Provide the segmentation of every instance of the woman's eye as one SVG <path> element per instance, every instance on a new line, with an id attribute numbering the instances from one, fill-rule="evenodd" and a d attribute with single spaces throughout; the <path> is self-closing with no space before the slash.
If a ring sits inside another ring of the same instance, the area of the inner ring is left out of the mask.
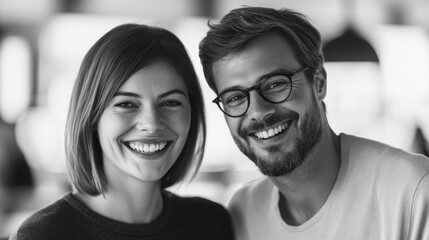
<path id="1" fill-rule="evenodd" d="M 167 107 L 171 108 L 178 107 L 183 105 L 180 101 L 170 100 L 169 101 L 165 101 L 161 103 L 162 108 L 163 107 Z"/>
<path id="2" fill-rule="evenodd" d="M 115 107 L 123 108 L 126 109 L 135 108 L 137 107 L 136 104 L 135 104 L 131 102 L 120 102 L 122 103 L 115 104 Z"/>

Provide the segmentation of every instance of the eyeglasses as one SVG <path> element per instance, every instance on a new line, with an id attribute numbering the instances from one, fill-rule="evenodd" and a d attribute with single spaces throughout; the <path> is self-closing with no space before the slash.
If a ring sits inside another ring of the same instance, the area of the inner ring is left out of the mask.
<path id="1" fill-rule="evenodd" d="M 283 102 L 291 95 L 292 89 L 292 78 L 297 74 L 310 68 L 308 67 L 304 67 L 292 73 L 277 73 L 267 76 L 257 85 L 244 89 L 230 89 L 219 94 L 212 102 L 216 104 L 223 113 L 230 117 L 241 117 L 246 113 L 250 105 L 250 96 L 249 91 L 256 90 L 259 95 L 266 101 L 275 104 Z"/>

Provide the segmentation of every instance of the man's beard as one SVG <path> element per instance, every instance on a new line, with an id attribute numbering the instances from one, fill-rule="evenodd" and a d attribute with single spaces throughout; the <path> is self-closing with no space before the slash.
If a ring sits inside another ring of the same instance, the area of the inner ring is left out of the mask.
<path id="1" fill-rule="evenodd" d="M 314 98 L 314 102 L 313 106 L 303 118 L 302 126 L 298 130 L 298 136 L 290 151 L 286 152 L 282 152 L 281 146 L 274 146 L 264 150 L 270 153 L 281 153 L 281 159 L 268 159 L 275 156 L 262 157 L 258 155 L 255 150 L 251 148 L 248 138 L 245 133 L 246 131 L 242 131 L 239 134 L 244 141 L 240 141 L 239 136 L 232 136 L 239 149 L 251 160 L 258 166 L 262 174 L 269 176 L 281 176 L 291 172 L 302 164 L 309 154 L 318 143 L 320 141 L 322 134 L 322 124 L 321 113 Z M 273 126 L 275 122 L 280 122 L 280 119 L 289 119 L 285 116 L 278 115 L 271 117 L 264 122 L 268 123 L 272 123 Z M 253 125 L 263 126 L 263 123 Z M 297 117 L 296 112 L 293 116 Z M 253 128 L 257 128 L 257 126 L 253 126 Z"/>

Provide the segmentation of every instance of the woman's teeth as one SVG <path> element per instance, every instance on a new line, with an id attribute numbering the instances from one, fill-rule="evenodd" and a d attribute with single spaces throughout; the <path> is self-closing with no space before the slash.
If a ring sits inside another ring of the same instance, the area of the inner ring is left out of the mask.
<path id="1" fill-rule="evenodd" d="M 166 147 L 167 143 L 168 142 L 150 143 L 152 144 L 137 142 L 131 142 L 127 145 L 133 150 L 140 153 L 152 153 L 163 150 Z"/>
<path id="2" fill-rule="evenodd" d="M 266 139 L 274 136 L 286 130 L 288 126 L 288 124 L 281 124 L 276 127 L 266 130 L 258 132 L 255 133 L 256 137 L 257 137 L 260 139 Z"/>

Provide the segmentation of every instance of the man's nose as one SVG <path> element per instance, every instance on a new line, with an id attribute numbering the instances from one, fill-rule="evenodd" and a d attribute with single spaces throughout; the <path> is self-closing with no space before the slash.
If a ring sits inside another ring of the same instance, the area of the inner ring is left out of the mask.
<path id="1" fill-rule="evenodd" d="M 261 120 L 268 115 L 269 115 L 275 112 L 274 104 L 269 102 L 262 98 L 262 97 L 256 90 L 254 91 L 250 91 L 249 94 L 249 107 L 246 115 L 250 118 L 252 119 Z"/>

